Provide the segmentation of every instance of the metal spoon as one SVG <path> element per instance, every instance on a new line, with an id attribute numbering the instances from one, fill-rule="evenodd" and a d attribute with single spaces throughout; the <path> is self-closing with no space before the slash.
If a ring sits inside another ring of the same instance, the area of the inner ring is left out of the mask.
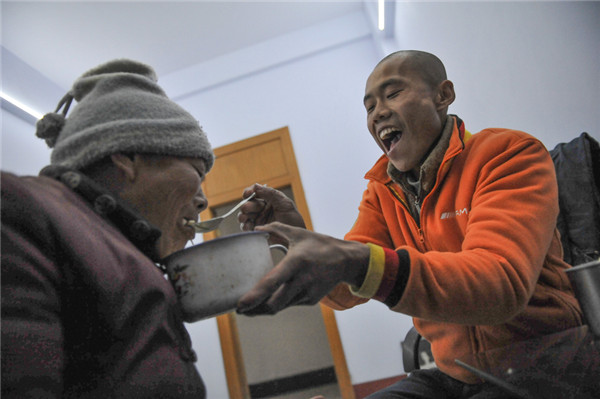
<path id="1" fill-rule="evenodd" d="M 197 222 L 191 220 L 186 224 L 193 227 L 197 233 L 204 233 L 212 231 L 217 229 L 223 220 L 231 215 L 236 211 L 244 204 L 250 200 L 256 195 L 253 192 L 249 197 L 243 200 L 226 213 L 225 214 L 209 220 Z"/>

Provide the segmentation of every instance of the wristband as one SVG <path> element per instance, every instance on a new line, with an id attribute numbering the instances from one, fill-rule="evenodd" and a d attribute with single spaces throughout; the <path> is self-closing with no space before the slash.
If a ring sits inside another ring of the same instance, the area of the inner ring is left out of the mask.
<path id="1" fill-rule="evenodd" d="M 354 286 L 350 286 L 350 290 L 353 295 L 364 298 L 372 298 L 377 292 L 382 281 L 385 264 L 385 253 L 382 247 L 367 242 L 370 250 L 370 255 L 368 269 L 366 275 L 360 288 Z"/>

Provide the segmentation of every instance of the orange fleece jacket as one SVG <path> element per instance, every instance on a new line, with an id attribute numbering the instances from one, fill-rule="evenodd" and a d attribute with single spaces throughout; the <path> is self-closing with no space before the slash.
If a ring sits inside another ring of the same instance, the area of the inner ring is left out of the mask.
<path id="1" fill-rule="evenodd" d="M 374 244 L 386 248 L 385 267 L 379 292 L 373 297 L 389 305 L 391 310 L 412 316 L 416 329 L 431 343 L 433 355 L 440 370 L 455 378 L 468 383 L 481 382 L 478 378 L 456 365 L 454 360 L 469 353 L 475 353 L 521 340 L 562 330 L 582 324 L 581 311 L 564 270 L 569 267 L 562 259 L 562 249 L 556 225 L 559 208 L 554 165 L 546 148 L 535 138 L 521 131 L 494 128 L 472 135 L 465 131 L 461 120 L 455 117 L 452 137 L 437 174 L 435 186 L 423 200 L 419 225 L 410 215 L 403 192 L 387 175 L 387 159 L 384 155 L 365 176 L 369 181 L 360 204 L 358 220 L 344 239 Z M 339 284 L 322 302 L 337 310 L 346 309 L 368 300 L 353 295 L 346 284 Z"/>

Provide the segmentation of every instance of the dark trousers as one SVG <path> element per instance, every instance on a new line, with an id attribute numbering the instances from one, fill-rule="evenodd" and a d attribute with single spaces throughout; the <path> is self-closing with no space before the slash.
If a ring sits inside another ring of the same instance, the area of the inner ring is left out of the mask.
<path id="1" fill-rule="evenodd" d="M 406 378 L 370 395 L 365 399 L 461 399 L 465 398 L 474 399 L 506 399 L 511 398 L 509 394 L 497 387 L 489 383 L 475 384 L 467 384 L 451 377 L 436 369 L 425 369 L 412 371 Z"/>

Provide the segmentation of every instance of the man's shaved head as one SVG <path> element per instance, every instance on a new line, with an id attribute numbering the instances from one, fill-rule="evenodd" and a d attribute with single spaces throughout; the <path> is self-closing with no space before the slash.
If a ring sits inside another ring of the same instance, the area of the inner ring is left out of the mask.
<path id="1" fill-rule="evenodd" d="M 441 60 L 436 56 L 430 53 L 416 50 L 402 50 L 390 54 L 382 59 L 377 65 L 377 66 L 393 58 L 400 58 L 418 73 L 426 83 L 433 87 L 437 87 L 442 82 L 447 79 L 446 70 Z"/>

